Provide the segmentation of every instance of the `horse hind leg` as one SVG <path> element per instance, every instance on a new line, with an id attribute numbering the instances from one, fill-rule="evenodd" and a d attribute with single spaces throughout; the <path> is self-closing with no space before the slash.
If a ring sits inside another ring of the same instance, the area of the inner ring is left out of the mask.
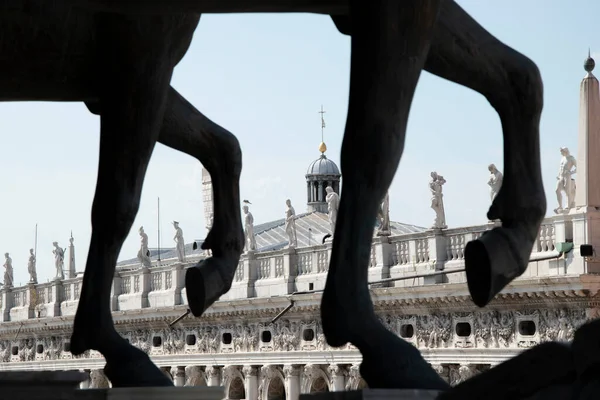
<path id="1" fill-rule="evenodd" d="M 410 106 L 419 77 L 426 58 L 438 13 L 440 1 L 430 0 L 374 0 L 351 2 L 352 38 L 350 92 L 348 115 L 341 156 L 341 165 L 345 181 L 340 203 L 328 275 L 321 305 L 323 330 L 328 344 L 339 347 L 351 341 L 362 353 L 361 373 L 371 388 L 408 388 L 445 389 L 449 387 L 425 360 L 416 348 L 384 327 L 375 314 L 368 286 L 368 263 L 373 232 L 373 221 L 397 168 L 403 149 Z"/>
<path id="2" fill-rule="evenodd" d="M 539 125 L 543 102 L 543 86 L 538 68 L 531 60 L 500 42 L 476 22 L 455 1 L 445 1 L 442 10 L 425 67 L 431 73 L 473 89 L 485 96 L 498 113 L 502 124 L 504 141 L 504 178 L 502 187 L 492 204 L 487 215 L 490 220 L 502 220 L 502 226 L 487 232 L 479 239 L 468 243 L 465 250 L 466 272 L 469 290 L 475 304 L 482 307 L 489 303 L 508 283 L 525 272 L 533 246 L 546 211 L 546 202 L 541 173 L 539 133 Z"/>
<path id="3" fill-rule="evenodd" d="M 214 218 L 212 227 L 201 248 L 212 250 L 212 257 L 201 261 L 186 272 L 186 292 L 191 313 L 198 317 L 220 297 L 230 290 L 244 245 L 244 236 L 241 219 L 239 183 L 242 165 L 242 155 L 239 143 L 235 136 L 206 117 L 181 96 L 175 89 L 171 88 L 164 120 L 159 138 L 160 142 L 174 149 L 179 150 L 196 158 L 205 166 L 211 175 L 214 197 Z"/>
<path id="4" fill-rule="evenodd" d="M 174 63 L 170 61 L 169 44 L 173 38 L 162 30 L 161 23 L 155 19 L 150 23 L 127 17 L 102 15 L 97 17 L 100 69 L 99 78 L 101 117 L 100 156 L 96 191 L 92 208 L 92 235 L 79 304 L 75 318 L 71 340 L 71 353 L 78 355 L 89 349 L 99 350 L 106 359 L 105 372 L 113 386 L 170 386 L 174 384 L 151 361 L 145 353 L 129 344 L 116 330 L 112 320 L 110 296 L 117 258 L 123 243 L 131 228 L 138 210 L 145 173 L 159 133 Z M 150 44 L 153 48 L 152 52 L 145 51 Z"/>

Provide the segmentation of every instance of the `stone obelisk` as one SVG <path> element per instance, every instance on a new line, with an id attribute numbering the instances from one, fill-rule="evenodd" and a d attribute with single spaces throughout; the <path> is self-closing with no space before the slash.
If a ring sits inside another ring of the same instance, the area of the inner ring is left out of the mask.
<path id="1" fill-rule="evenodd" d="M 600 99 L 599 82 L 592 72 L 595 66 L 595 62 L 589 55 L 584 64 L 586 74 L 580 85 L 580 103 L 577 160 L 575 206 L 571 211 L 572 230 L 573 236 L 574 252 L 579 253 L 581 245 L 591 245 L 598 254 L 594 254 L 584 260 L 580 259 L 583 265 L 573 265 L 569 267 L 567 273 L 579 273 L 583 274 L 600 272 Z"/>

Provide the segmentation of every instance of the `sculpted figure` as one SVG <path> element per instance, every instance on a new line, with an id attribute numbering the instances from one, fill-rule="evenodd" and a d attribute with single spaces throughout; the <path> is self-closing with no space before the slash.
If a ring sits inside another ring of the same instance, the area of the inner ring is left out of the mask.
<path id="1" fill-rule="evenodd" d="M 54 250 L 52 251 L 54 255 L 55 261 L 56 274 L 55 279 L 60 279 L 60 280 L 64 279 L 64 261 L 65 249 L 61 248 L 58 244 L 57 242 L 53 242 Z"/>
<path id="2" fill-rule="evenodd" d="M 14 276 L 13 271 L 12 260 L 9 255 L 9 253 L 5 253 L 5 261 L 4 265 L 3 265 L 5 269 L 4 276 L 4 287 L 8 288 L 13 286 L 14 284 Z"/>
<path id="3" fill-rule="evenodd" d="M 289 240 L 289 248 L 293 248 L 297 247 L 297 241 L 295 219 L 296 217 L 295 212 L 290 199 L 286 199 L 286 206 L 287 206 L 285 214 L 286 215 L 285 224 L 285 230 Z"/>
<path id="4" fill-rule="evenodd" d="M 562 155 L 557 179 L 556 192 L 558 207 L 554 210 L 557 214 L 575 207 L 575 196 L 576 192 L 575 181 L 572 175 L 576 173 L 577 163 L 575 157 L 570 154 L 569 149 L 565 147 L 561 147 L 560 149 L 561 157 Z M 563 197 L 562 192 L 565 192 L 567 199 L 566 207 L 563 210 Z"/>
<path id="5" fill-rule="evenodd" d="M 330 224 L 331 233 L 333 234 L 335 230 L 335 225 L 337 220 L 337 216 L 339 205 L 339 195 L 334 191 L 332 187 L 327 186 L 325 190 L 326 190 L 326 201 L 328 205 L 328 216 Z"/>
<path id="6" fill-rule="evenodd" d="M 495 164 L 491 164 L 487 167 L 490 172 L 490 177 L 488 183 L 490 187 L 490 196 L 492 201 L 494 200 L 500 190 L 502 185 L 503 177 L 502 173 L 498 170 Z"/>
<path id="7" fill-rule="evenodd" d="M 442 189 L 443 189 L 443 186 L 446 182 L 443 176 L 437 174 L 437 172 L 431 172 L 431 177 L 432 179 L 429 184 L 430 190 L 432 194 L 431 203 L 431 208 L 435 211 L 436 215 L 434 223 L 432 228 L 437 229 L 446 229 L 447 227 L 446 223 Z"/>
<path id="8" fill-rule="evenodd" d="M 380 224 L 377 234 L 379 236 L 389 236 L 391 233 L 390 228 L 389 205 L 389 192 L 386 192 L 386 194 L 382 200 L 378 214 L 379 225 Z"/>
<path id="9" fill-rule="evenodd" d="M 183 234 L 183 232 L 179 225 L 179 221 L 173 221 L 173 225 L 175 229 L 175 235 L 173 239 L 176 243 L 176 249 L 178 261 L 183 262 L 185 261 L 185 244 Z"/>
<path id="10" fill-rule="evenodd" d="M 252 214 L 249 210 L 248 204 L 243 206 L 243 211 L 245 215 L 244 225 L 245 231 L 245 245 L 247 251 L 251 251 L 256 250 L 256 240 L 254 232 L 254 219 Z"/>
<path id="11" fill-rule="evenodd" d="M 30 249 L 30 253 L 28 261 L 28 272 L 30 276 L 30 283 L 37 283 L 36 261 L 36 257 L 34 253 L 34 249 Z"/>
<path id="12" fill-rule="evenodd" d="M 137 258 L 139 259 L 143 267 L 150 267 L 152 266 L 151 262 L 150 253 L 148 246 L 148 236 L 145 232 L 143 226 L 139 228 L 140 244 L 140 250 L 138 251 Z"/>

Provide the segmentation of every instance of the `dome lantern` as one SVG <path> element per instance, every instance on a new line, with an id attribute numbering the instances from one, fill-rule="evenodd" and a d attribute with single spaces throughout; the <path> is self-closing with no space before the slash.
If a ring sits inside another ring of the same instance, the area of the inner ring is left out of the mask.
<path id="1" fill-rule="evenodd" d="M 321 126 L 322 140 L 318 149 L 321 154 L 321 156 L 309 165 L 305 176 L 307 183 L 307 206 L 308 212 L 316 211 L 326 213 L 328 212 L 325 189 L 330 185 L 334 191 L 339 194 L 341 173 L 337 165 L 325 155 L 327 147 L 323 139 L 325 124 L 323 116 L 325 112 L 321 105 Z"/>

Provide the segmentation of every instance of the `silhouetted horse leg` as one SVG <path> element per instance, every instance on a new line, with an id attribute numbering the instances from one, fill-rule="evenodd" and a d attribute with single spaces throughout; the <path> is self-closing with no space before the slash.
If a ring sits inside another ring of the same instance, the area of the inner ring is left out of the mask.
<path id="1" fill-rule="evenodd" d="M 222 295 L 229 291 L 243 249 L 244 238 L 239 207 L 240 202 L 239 185 L 242 163 L 242 155 L 239 143 L 235 136 L 206 117 L 178 93 L 175 89 L 170 88 L 164 118 L 158 139 L 160 143 L 196 158 L 205 166 L 211 175 L 214 194 L 214 218 L 212 227 L 202 247 L 212 250 L 213 257 L 203 260 L 194 268 L 188 269 L 186 276 L 186 291 L 190 308 L 194 316 L 199 316 Z M 100 115 L 100 106 L 95 103 L 85 103 L 89 110 L 96 115 Z"/>
<path id="2" fill-rule="evenodd" d="M 349 109 L 341 156 L 341 165 L 345 181 L 338 215 L 328 276 L 321 306 L 324 333 L 329 344 L 338 347 L 350 342 L 361 351 L 363 358 L 360 372 L 371 388 L 408 388 L 445 389 L 449 387 L 421 356 L 419 350 L 385 328 L 376 317 L 369 291 L 367 275 L 374 220 L 381 200 L 384 196 L 393 178 L 402 154 L 409 111 L 414 92 L 429 49 L 430 41 L 438 14 L 440 1 L 351 0 L 352 41 Z"/>
<path id="3" fill-rule="evenodd" d="M 504 178 L 502 187 L 487 215 L 490 220 L 501 219 L 502 226 L 485 233 L 478 240 L 468 243 L 465 250 L 465 262 L 469 290 L 476 305 L 483 307 L 511 281 L 525 272 L 529 262 L 530 255 L 546 211 L 546 202 L 541 175 L 539 125 L 543 102 L 543 86 L 538 68 L 531 60 L 497 40 L 466 13 L 459 5 L 452 1 L 445 1 L 426 65 L 427 70 L 437 75 L 473 89 L 484 95 L 499 114 L 503 129 L 504 147 Z"/>
<path id="4" fill-rule="evenodd" d="M 212 250 L 212 257 L 199 262 L 197 266 L 186 270 L 186 292 L 190 309 L 195 316 L 199 316 L 221 296 L 230 290 L 244 244 L 244 237 L 241 219 L 239 183 L 242 165 L 242 155 L 239 143 L 235 136 L 209 119 L 201 113 L 172 88 L 169 93 L 168 104 L 159 140 L 166 145 L 195 157 L 203 164 L 211 175 L 214 197 L 214 216 L 213 225 L 201 248 Z"/>
<path id="5" fill-rule="evenodd" d="M 447 0 L 443 3 L 438 23 L 435 28 L 430 50 L 425 65 L 426 70 L 436 75 L 468 87 L 484 95 L 499 114 L 504 132 L 504 182 L 488 213 L 488 219 L 502 219 L 503 226 L 486 233 L 479 240 L 468 243 L 465 254 L 468 284 L 473 300 L 478 306 L 483 307 L 514 278 L 520 275 L 526 270 L 531 252 L 546 210 L 546 201 L 542 183 L 539 147 L 539 123 L 543 102 L 541 77 L 535 64 L 526 57 L 500 42 L 476 22 L 456 2 Z M 333 20 L 340 31 L 346 35 L 352 31 L 347 17 L 333 16 Z"/>
<path id="6" fill-rule="evenodd" d="M 80 299 L 71 338 L 71 351 L 75 356 L 89 349 L 99 350 L 106 359 L 105 373 L 114 386 L 169 386 L 173 383 L 153 364 L 145 353 L 129 344 L 115 330 L 111 315 L 110 296 L 117 258 L 122 245 L 131 228 L 138 210 L 144 177 L 162 122 L 173 67 L 186 50 L 197 22 L 193 24 L 194 17 L 130 17 L 111 15 L 98 15 L 96 20 L 98 49 L 98 87 L 101 112 L 100 157 L 96 190 L 92 211 L 92 235 Z M 171 47 L 183 42 L 183 46 Z"/>

